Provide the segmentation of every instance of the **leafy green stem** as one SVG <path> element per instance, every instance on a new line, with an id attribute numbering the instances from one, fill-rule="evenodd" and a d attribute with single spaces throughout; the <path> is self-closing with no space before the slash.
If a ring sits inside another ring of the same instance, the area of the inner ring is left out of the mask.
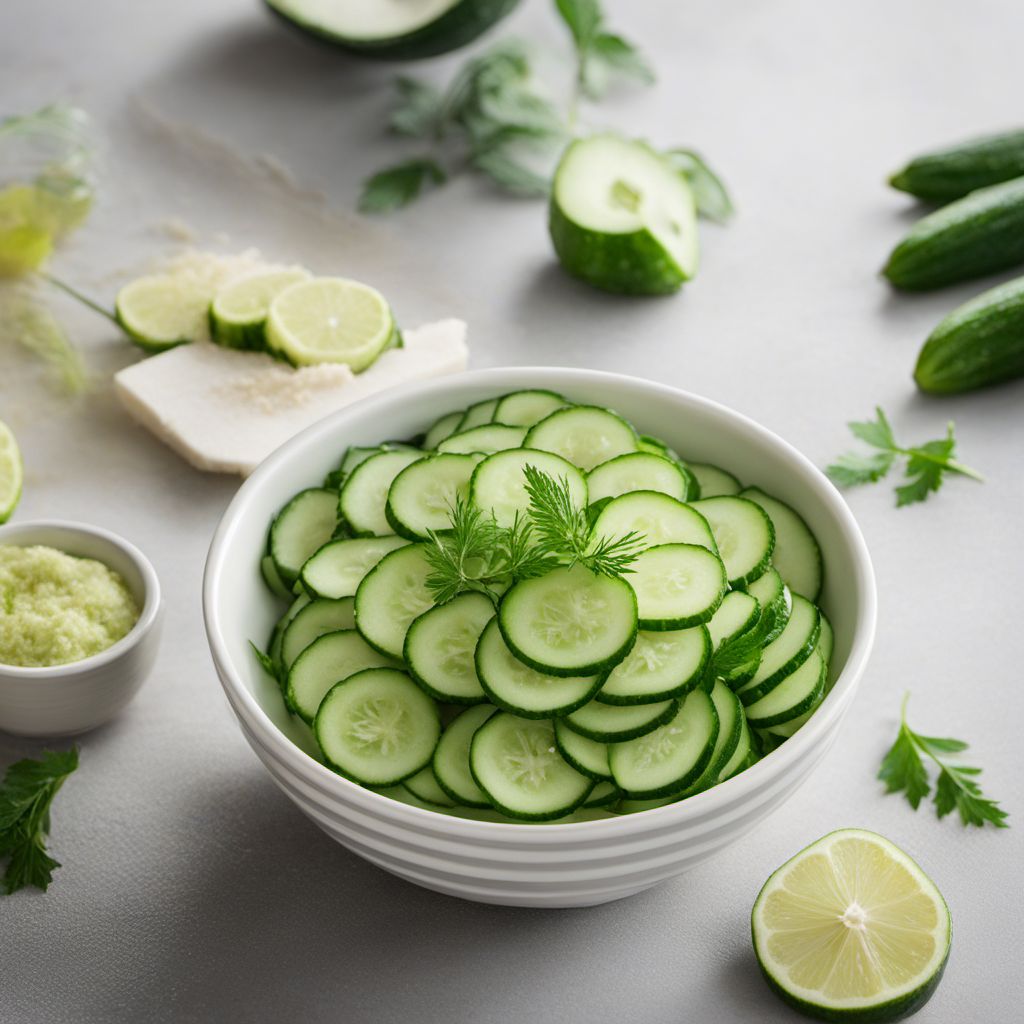
<path id="1" fill-rule="evenodd" d="M 66 282 L 44 271 L 38 271 L 39 276 L 49 283 L 91 310 L 104 317 L 121 329 L 120 324 L 115 313 L 99 304 Z"/>

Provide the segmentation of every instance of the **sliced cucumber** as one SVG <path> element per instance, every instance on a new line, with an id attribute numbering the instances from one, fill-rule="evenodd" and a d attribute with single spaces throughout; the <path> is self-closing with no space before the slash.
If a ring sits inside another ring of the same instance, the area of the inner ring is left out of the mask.
<path id="1" fill-rule="evenodd" d="M 659 455 L 638 451 L 615 457 L 596 467 L 586 475 L 590 502 L 594 503 L 604 498 L 609 498 L 636 491 L 650 491 L 664 493 L 681 502 L 688 500 L 689 482 L 681 465 Z"/>
<path id="2" fill-rule="evenodd" d="M 540 672 L 561 676 L 584 676 L 602 672 L 619 663 L 635 642 L 637 627 L 637 599 L 631 586 L 622 579 L 596 575 L 579 564 L 570 568 L 558 568 L 541 577 L 525 580 L 513 585 L 501 602 L 498 619 L 503 638 L 516 658 Z"/>
<path id="3" fill-rule="evenodd" d="M 758 504 L 740 497 L 720 496 L 701 500 L 691 504 L 708 522 L 714 534 L 719 556 L 724 563 L 730 586 L 740 587 L 758 578 L 769 567 L 775 544 L 775 535 L 771 519 Z"/>
<path id="4" fill-rule="evenodd" d="M 755 502 L 763 508 L 772 521 L 775 533 L 775 547 L 772 558 L 773 562 L 783 579 L 793 591 L 814 602 L 820 593 L 823 575 L 823 563 L 820 548 L 813 534 L 799 514 L 786 504 L 756 488 L 748 488 L 742 492 L 741 496 Z"/>
<path id="5" fill-rule="evenodd" d="M 452 511 L 458 498 L 468 497 L 469 481 L 479 460 L 471 455 L 444 453 L 422 458 L 408 465 L 397 474 L 391 484 L 386 498 L 385 515 L 388 523 L 395 533 L 411 540 L 426 540 L 431 531 L 440 531 L 450 528 Z"/>
<path id="6" fill-rule="evenodd" d="M 714 706 L 719 726 L 711 757 L 707 766 L 695 782 L 688 788 L 687 795 L 705 790 L 716 784 L 722 772 L 733 756 L 739 744 L 745 722 L 742 704 L 725 682 L 719 679 L 715 681 L 709 695 Z"/>
<path id="7" fill-rule="evenodd" d="M 489 399 L 471 405 L 462 415 L 453 433 L 461 433 L 482 425 L 489 424 L 493 422 L 495 412 L 499 399 Z"/>
<path id="8" fill-rule="evenodd" d="M 608 807 L 618 802 L 622 797 L 622 793 L 612 781 L 601 781 L 593 788 L 583 804 L 583 808 Z"/>
<path id="9" fill-rule="evenodd" d="M 341 488 L 339 506 L 342 517 L 355 536 L 391 535 L 394 531 L 387 519 L 386 508 L 389 490 L 392 483 L 402 470 L 422 458 L 424 453 L 416 450 L 401 449 L 384 451 L 373 455 L 362 462 L 349 474 Z"/>
<path id="10" fill-rule="evenodd" d="M 553 412 L 570 404 L 564 397 L 552 391 L 534 389 L 515 392 L 505 396 L 499 400 L 494 413 L 494 422 L 508 425 L 530 427 Z"/>
<path id="11" fill-rule="evenodd" d="M 260 560 L 260 571 L 263 581 L 274 596 L 283 599 L 288 599 L 293 593 L 281 578 L 273 559 L 270 555 L 266 554 Z"/>
<path id="12" fill-rule="evenodd" d="M 755 598 L 741 591 L 731 591 L 725 595 L 721 604 L 707 625 L 714 651 L 720 649 L 725 643 L 746 633 L 756 625 L 760 618 L 760 606 Z"/>
<path id="13" fill-rule="evenodd" d="M 282 654 L 283 636 L 291 622 L 301 609 L 310 603 L 311 599 L 307 594 L 302 593 L 295 597 L 288 609 L 275 625 L 270 638 L 267 649 L 271 659 L 277 668 L 279 677 L 282 675 L 283 666 L 282 661 Z"/>
<path id="14" fill-rule="evenodd" d="M 439 443 L 455 432 L 464 415 L 463 411 L 456 411 L 444 415 L 434 422 L 427 432 L 424 441 L 424 448 L 431 450 L 436 449 Z"/>
<path id="15" fill-rule="evenodd" d="M 762 576 L 746 586 L 745 591 L 757 600 L 761 608 L 761 614 L 767 617 L 765 643 L 769 643 L 781 633 L 789 617 L 792 597 L 778 572 L 774 567 L 769 567 Z"/>
<path id="16" fill-rule="evenodd" d="M 626 494 L 613 498 L 602 508 L 593 525 L 593 537 L 620 537 L 632 532 L 640 534 L 648 546 L 672 543 L 697 544 L 715 553 L 717 549 L 711 528 L 702 515 L 693 508 L 663 493 L 645 490 Z"/>
<path id="17" fill-rule="evenodd" d="M 752 728 L 761 729 L 769 728 L 798 718 L 818 703 L 825 687 L 825 664 L 818 652 L 813 652 L 808 659 L 759 700 L 746 704 L 746 715 L 748 723 Z"/>
<path id="18" fill-rule="evenodd" d="M 759 666 L 753 678 L 737 690 L 743 704 L 748 707 L 769 693 L 809 658 L 817 642 L 820 630 L 820 617 L 817 608 L 799 595 L 794 595 L 792 612 L 782 633 L 770 644 L 764 648 Z"/>
<path id="19" fill-rule="evenodd" d="M 730 496 L 737 495 L 742 491 L 742 486 L 737 478 L 732 474 L 716 466 L 710 464 L 687 461 L 686 465 L 698 482 L 701 499 L 723 496 Z"/>
<path id="20" fill-rule="evenodd" d="M 320 599 L 311 601 L 307 598 L 307 603 L 297 610 L 284 629 L 281 642 L 280 661 L 283 668 L 288 670 L 300 654 L 322 635 L 340 630 L 351 630 L 355 627 L 353 598 L 347 597 L 337 600 Z"/>
<path id="21" fill-rule="evenodd" d="M 556 744 L 564 759 L 580 772 L 596 780 L 605 780 L 611 778 L 609 759 L 610 748 L 608 744 L 585 736 L 574 730 L 561 720 L 555 720 L 555 734 Z"/>
<path id="22" fill-rule="evenodd" d="M 698 780 L 711 760 L 719 730 L 719 719 L 713 701 L 703 690 L 697 689 L 687 695 L 672 718 L 648 734 L 632 740 L 615 744 L 611 749 L 610 762 L 613 780 L 628 798 L 651 799 L 680 792 Z"/>
<path id="23" fill-rule="evenodd" d="M 288 671 L 286 686 L 286 699 L 289 707 L 305 721 L 312 724 L 324 697 L 336 683 L 366 669 L 387 667 L 398 668 L 396 662 L 370 647 L 355 630 L 345 629 L 322 635 L 311 643 L 298 655 Z"/>
<path id="24" fill-rule="evenodd" d="M 440 787 L 456 804 L 477 808 L 491 808 L 490 800 L 473 779 L 469 763 L 470 749 L 473 737 L 482 724 L 496 712 L 488 703 L 467 708 L 447 725 L 439 741 L 432 760 L 433 772 Z"/>
<path id="25" fill-rule="evenodd" d="M 639 627 L 646 630 L 679 630 L 709 621 L 721 603 L 727 588 L 726 573 L 721 560 L 706 548 L 689 544 L 663 544 L 643 551 L 632 564 L 628 582 L 636 593 Z"/>
<path id="26" fill-rule="evenodd" d="M 370 668 L 348 677 L 332 687 L 321 703 L 314 722 L 314 732 L 325 759 L 336 771 L 361 784 L 373 786 L 392 786 L 414 775 L 431 762 L 441 731 L 436 704 L 404 673 L 392 668 Z"/>
<path id="27" fill-rule="evenodd" d="M 579 772 L 561 757 L 556 746 L 553 725 L 548 721 L 521 718 L 506 712 L 498 712 L 481 726 L 473 737 L 470 753 L 470 764 L 474 779 L 498 810 L 514 819 L 539 821 L 558 818 L 570 813 L 582 804 L 593 787 L 593 780 Z"/>
<path id="28" fill-rule="evenodd" d="M 834 634 L 830 622 L 823 612 L 819 610 L 820 620 L 820 630 L 817 645 L 817 650 L 827 665 L 831 660 L 834 644 Z"/>
<path id="29" fill-rule="evenodd" d="M 557 256 L 565 270 L 602 290 L 628 294 L 664 294 L 674 292 L 697 272 L 698 242 L 695 201 L 689 185 L 662 155 L 643 143 L 605 134 L 579 140 L 568 146 L 556 170 L 549 211 L 549 229 Z"/>
<path id="30" fill-rule="evenodd" d="M 561 720 L 572 730 L 587 738 L 603 743 L 614 743 L 623 742 L 649 733 L 674 716 L 679 704 L 678 700 L 669 700 L 658 703 L 626 706 L 616 706 L 593 701 Z"/>
<path id="31" fill-rule="evenodd" d="M 732 754 L 719 773 L 717 780 L 719 784 L 724 781 L 735 776 L 749 767 L 760 758 L 756 747 L 753 733 L 746 720 L 745 714 L 740 714 L 739 719 L 740 726 L 738 742 Z"/>
<path id="32" fill-rule="evenodd" d="M 413 621 L 434 605 L 432 594 L 425 582 L 432 570 L 422 544 L 410 544 L 387 555 L 370 571 L 358 586 L 355 597 L 356 624 L 359 631 L 370 645 L 396 659 L 402 659 L 406 634 Z"/>
<path id="33" fill-rule="evenodd" d="M 429 765 L 401 783 L 411 794 L 419 800 L 439 808 L 454 807 L 455 803 L 444 791 L 438 783 L 431 766 Z"/>
<path id="34" fill-rule="evenodd" d="M 547 718 L 565 715 L 586 703 L 592 698 L 601 684 L 601 676 L 566 677 L 543 674 L 522 663 L 512 654 L 501 635 L 497 617 L 493 617 L 483 630 L 476 651 L 476 673 L 487 697 L 498 707 L 525 718 Z"/>
<path id="35" fill-rule="evenodd" d="M 526 466 L 530 465 L 558 480 L 566 480 L 574 506 L 585 507 L 587 503 L 587 486 L 583 474 L 569 462 L 552 453 L 526 449 L 511 449 L 488 456 L 474 470 L 470 485 L 470 501 L 485 514 L 493 514 L 499 526 L 510 527 L 518 514 L 525 515 L 530 503 L 524 472 Z"/>
<path id="36" fill-rule="evenodd" d="M 530 428 L 523 443 L 524 447 L 554 452 L 585 472 L 618 455 L 636 451 L 638 447 L 637 434 L 627 422 L 609 410 L 594 406 L 572 406 L 554 412 Z"/>
<path id="37" fill-rule="evenodd" d="M 393 536 L 362 538 L 343 538 L 326 544 L 303 564 L 301 579 L 303 587 L 311 594 L 321 598 L 334 599 L 354 596 L 359 584 L 366 575 L 385 555 L 408 544 L 404 538 Z"/>
<path id="38" fill-rule="evenodd" d="M 409 628 L 404 640 L 404 659 L 413 678 L 435 699 L 451 703 L 479 703 L 486 699 L 474 663 L 475 650 L 482 631 L 494 615 L 494 607 L 490 600 L 481 594 L 468 592 L 457 596 L 445 604 L 433 607 L 414 620 Z"/>
<path id="39" fill-rule="evenodd" d="M 707 627 L 698 626 L 694 628 L 671 631 L 639 631 L 635 645 L 626 657 L 609 673 L 595 698 L 598 702 L 617 705 L 649 704 L 682 696 L 701 681 L 711 654 L 711 641 Z"/>
<path id="40" fill-rule="evenodd" d="M 311 488 L 300 492 L 279 512 L 270 529 L 269 551 L 280 578 L 287 587 L 294 583 L 307 559 L 332 537 L 337 521 L 337 495 L 334 491 L 318 488 Z"/>
<path id="41" fill-rule="evenodd" d="M 528 428 L 494 423 L 477 426 L 467 430 L 461 430 L 442 441 L 438 446 L 439 451 L 465 454 L 480 453 L 488 454 L 521 447 Z"/>

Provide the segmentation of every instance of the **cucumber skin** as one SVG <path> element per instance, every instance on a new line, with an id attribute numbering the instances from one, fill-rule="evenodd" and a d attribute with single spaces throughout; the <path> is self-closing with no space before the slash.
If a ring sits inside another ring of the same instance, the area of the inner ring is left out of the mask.
<path id="1" fill-rule="evenodd" d="M 895 188 L 925 200 L 946 202 L 958 199 L 972 191 L 1024 175 L 1024 129 L 986 136 L 920 155 L 889 178 L 889 184 Z"/>
<path id="2" fill-rule="evenodd" d="M 954 394 L 1024 377 L 1024 276 L 988 290 L 949 314 L 931 333 L 921 349 L 914 372 L 915 382 L 921 391 L 932 394 Z"/>
<path id="3" fill-rule="evenodd" d="M 892 252 L 882 272 L 894 286 L 906 290 L 927 290 L 982 276 L 1024 263 L 1024 176 L 1014 180 L 975 191 L 921 219 Z"/>
<path id="4" fill-rule="evenodd" d="M 511 12 L 520 0 L 466 0 L 445 12 L 437 20 L 403 36 L 377 41 L 361 41 L 344 38 L 315 23 L 303 21 L 293 15 L 280 10 L 272 0 L 264 0 L 266 7 L 286 24 L 323 42 L 365 58 L 379 60 L 418 60 L 443 54 L 466 46 Z"/>

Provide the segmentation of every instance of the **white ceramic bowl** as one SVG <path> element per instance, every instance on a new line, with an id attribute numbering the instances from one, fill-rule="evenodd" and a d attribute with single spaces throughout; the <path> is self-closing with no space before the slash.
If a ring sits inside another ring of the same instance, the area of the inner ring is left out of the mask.
<path id="1" fill-rule="evenodd" d="M 471 900 L 497 904 L 560 907 L 596 904 L 630 895 L 680 873 L 739 838 L 797 790 L 833 742 L 864 670 L 875 631 L 876 597 L 872 567 L 861 533 L 841 496 L 808 460 L 765 428 L 713 402 L 652 382 L 604 373 L 571 369 L 514 368 L 478 371 L 403 388 L 354 405 L 304 431 L 268 458 L 241 488 L 225 514 L 212 543 L 204 583 L 204 615 L 213 658 L 225 692 L 247 740 L 282 789 L 304 813 L 341 844 L 388 871 L 422 886 Z M 260 580 L 258 565 L 270 519 L 292 494 L 321 480 L 349 444 L 362 445 L 419 434 L 440 414 L 495 395 L 530 387 L 555 389 L 575 400 L 608 406 L 695 460 L 720 464 L 785 500 L 801 512 L 820 540 L 827 566 L 823 601 L 835 628 L 834 688 L 807 725 L 777 750 L 734 779 L 680 803 L 615 819 L 565 825 L 518 825 L 462 820 L 396 802 L 355 785 L 324 767 L 302 749 L 307 740 L 287 715 L 275 685 L 260 672 L 247 641 L 264 642 L 280 610 Z"/>
<path id="2" fill-rule="evenodd" d="M 119 713 L 135 695 L 150 672 L 156 656 L 162 622 L 162 611 L 159 583 L 153 566 L 134 545 L 101 528 L 55 520 L 47 520 L 7 525 L 0 529 L 0 544 L 51 546 L 72 555 L 98 560 L 120 574 L 141 608 L 139 619 L 129 633 L 105 651 L 76 662 L 52 667 L 22 667 L 0 664 L 0 730 L 27 736 L 60 736 L 81 733 L 101 725 Z"/>

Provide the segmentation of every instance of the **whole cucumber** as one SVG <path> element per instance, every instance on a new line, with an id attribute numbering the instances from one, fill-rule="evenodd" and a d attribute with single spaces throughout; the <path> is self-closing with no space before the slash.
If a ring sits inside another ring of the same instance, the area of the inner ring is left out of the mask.
<path id="1" fill-rule="evenodd" d="M 943 320 L 928 337 L 919 355 L 914 374 L 915 382 L 922 391 L 937 394 L 958 393 L 1024 376 L 1024 276 L 994 288 L 961 306 Z"/>
<path id="2" fill-rule="evenodd" d="M 909 290 L 927 290 L 993 273 L 1024 262 L 1024 176 L 1007 182 L 977 190 L 919 220 L 891 253 L 882 273 L 897 287 Z"/>
<path id="3" fill-rule="evenodd" d="M 893 187 L 926 200 L 944 202 L 957 199 L 976 189 L 999 183 L 1024 175 L 1024 128 L 977 138 L 917 156 L 902 169 L 891 176 L 888 181 Z"/>

